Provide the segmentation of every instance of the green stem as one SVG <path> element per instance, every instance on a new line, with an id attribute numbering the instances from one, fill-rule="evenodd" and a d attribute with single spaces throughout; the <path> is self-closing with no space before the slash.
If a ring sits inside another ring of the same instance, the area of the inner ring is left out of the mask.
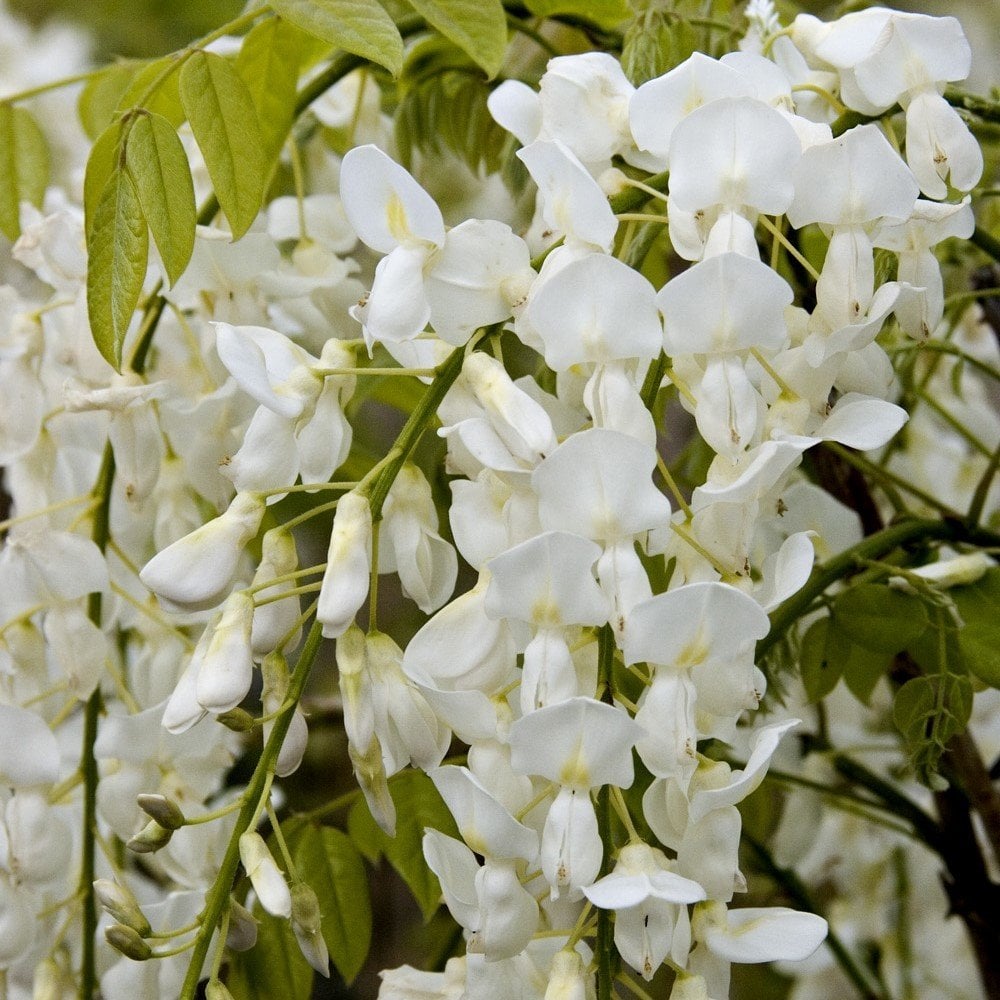
<path id="1" fill-rule="evenodd" d="M 914 831 L 926 845 L 936 852 L 942 854 L 944 844 L 941 830 L 935 820 L 895 786 L 872 771 L 864 765 L 843 753 L 832 754 L 831 762 L 838 773 L 853 783 L 864 788 L 882 800 L 896 816 L 903 819 L 913 827 Z"/>
<path id="2" fill-rule="evenodd" d="M 207 896 L 200 927 L 194 943 L 191 959 L 180 995 L 180 1000 L 195 1000 L 202 968 L 215 930 L 228 903 L 229 896 L 239 865 L 239 838 L 248 828 L 272 772 L 293 715 L 292 707 L 300 698 L 322 641 L 322 628 L 319 622 L 314 621 L 290 679 L 287 695 L 289 707 L 275 722 L 252 778 L 243 795 L 243 803 L 216 879 Z"/>
<path id="3" fill-rule="evenodd" d="M 1000 381 L 1000 370 L 972 355 L 964 351 L 959 347 L 947 341 L 932 340 L 922 342 L 905 344 L 887 350 L 887 354 L 894 355 L 908 353 L 922 353 L 927 351 L 954 356 L 967 365 L 993 380 Z"/>
<path id="4" fill-rule="evenodd" d="M 7 104 L 11 105 L 59 89 L 79 83 L 88 81 L 100 73 L 102 69 L 96 69 L 65 77 L 6 96 L 0 100 L 0 104 Z"/>
<path id="5" fill-rule="evenodd" d="M 965 524 L 958 516 L 940 520 L 917 518 L 908 518 L 871 535 L 816 568 L 806 585 L 771 612 L 771 628 L 768 634 L 756 644 L 756 658 L 760 661 L 783 635 L 833 583 L 850 575 L 860 560 L 880 559 L 899 547 L 915 542 L 941 541 L 964 542 L 990 547 L 1000 545 L 1000 535 Z"/>
<path id="6" fill-rule="evenodd" d="M 991 449 L 940 403 L 936 400 L 932 394 L 923 389 L 917 389 L 916 396 L 936 413 L 938 417 L 964 439 L 974 450 L 987 457 L 991 455 Z"/>
<path id="7" fill-rule="evenodd" d="M 613 1000 L 617 960 L 613 937 L 611 911 L 598 907 L 596 944 L 597 958 L 597 1000 Z M 614 700 L 613 671 L 615 643 L 611 626 L 605 625 L 598 632 L 598 682 L 602 702 L 611 705 Z M 598 790 L 596 808 L 599 834 L 602 842 L 603 853 L 600 874 L 602 878 L 611 871 L 613 845 L 611 787 L 606 784 Z"/>
<path id="8" fill-rule="evenodd" d="M 977 226 L 969 240 L 995 261 L 1000 263 L 1000 241 L 995 237 L 982 228 Z"/>
<path id="9" fill-rule="evenodd" d="M 975 489 L 967 515 L 967 521 L 972 525 L 977 525 L 982 516 L 989 491 L 1000 466 L 1000 444 L 997 445 Z"/>
<path id="10" fill-rule="evenodd" d="M 87 1000 L 94 996 L 97 985 L 95 956 L 98 909 L 94 888 L 97 820 L 96 803 L 99 773 L 94 751 L 100 714 L 103 706 L 99 685 L 86 702 L 80 769 L 83 779 L 83 815 L 80 878 L 78 891 L 82 908 L 82 923 L 80 999 Z M 115 467 L 113 452 L 109 440 L 105 445 L 100 468 L 93 492 L 99 502 L 93 513 L 91 538 L 103 553 L 109 540 L 109 510 Z M 102 593 L 96 592 L 88 595 L 88 617 L 95 626 L 101 628 L 102 610 Z"/>
<path id="11" fill-rule="evenodd" d="M 887 483 L 907 493 L 921 501 L 926 506 L 938 511 L 945 517 L 959 518 L 961 515 L 947 505 L 888 469 L 869 460 L 861 454 L 832 441 L 826 441 L 823 445 L 850 465 L 873 478 L 880 486 Z"/>
<path id="12" fill-rule="evenodd" d="M 821 915 L 820 908 L 803 882 L 794 871 L 779 866 L 765 846 L 744 830 L 742 840 L 752 851 L 758 864 L 785 892 L 798 908 Z M 854 986 L 859 997 L 865 1000 L 887 1000 L 885 993 L 874 983 L 868 970 L 860 964 L 830 925 L 825 942 L 841 969 Z"/>
<path id="13" fill-rule="evenodd" d="M 508 13 L 507 18 L 508 26 L 512 29 L 519 32 L 536 43 L 542 50 L 552 57 L 556 57 L 562 54 L 559 49 L 555 46 L 539 32 L 535 30 L 517 18 Z"/>
<path id="14" fill-rule="evenodd" d="M 970 94 L 955 88 L 949 88 L 945 92 L 944 97 L 951 105 L 974 114 L 982 120 L 1000 124 L 1000 103 L 975 95 Z"/>
<path id="15" fill-rule="evenodd" d="M 446 393 L 461 373 L 467 348 L 460 347 L 455 349 L 439 367 L 434 380 L 420 401 L 410 414 L 391 451 L 388 459 L 370 488 L 369 498 L 373 521 L 380 520 L 383 505 L 394 480 L 432 418 Z"/>

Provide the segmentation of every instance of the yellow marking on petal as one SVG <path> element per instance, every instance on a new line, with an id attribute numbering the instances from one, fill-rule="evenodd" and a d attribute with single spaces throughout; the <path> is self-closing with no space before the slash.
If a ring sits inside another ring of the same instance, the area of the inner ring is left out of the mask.
<path id="1" fill-rule="evenodd" d="M 583 750 L 582 739 L 576 745 L 573 751 L 567 758 L 560 771 L 559 780 L 562 785 L 576 789 L 589 789 L 593 785 Z"/>
<path id="2" fill-rule="evenodd" d="M 682 668 L 690 668 L 705 661 L 710 651 L 710 644 L 705 640 L 703 629 L 699 628 L 698 633 L 680 652 L 676 661 L 676 666 Z"/>
<path id="3" fill-rule="evenodd" d="M 394 191 L 390 196 L 386 208 L 386 217 L 389 230 L 394 239 L 402 245 L 410 241 L 412 236 L 405 208 L 402 201 Z"/>
<path id="4" fill-rule="evenodd" d="M 549 593 L 545 593 L 536 600 L 532 606 L 531 613 L 531 622 L 540 628 L 549 627 L 557 627 L 561 625 L 561 617 L 558 606 Z"/>

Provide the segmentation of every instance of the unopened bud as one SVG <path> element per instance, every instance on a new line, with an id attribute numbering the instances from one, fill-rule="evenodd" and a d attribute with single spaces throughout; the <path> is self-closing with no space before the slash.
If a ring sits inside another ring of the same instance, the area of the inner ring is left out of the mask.
<path id="1" fill-rule="evenodd" d="M 288 918 L 291 914 L 291 897 L 287 882 L 275 862 L 262 837 L 257 832 L 247 832 L 240 836 L 239 847 L 241 860 L 261 903 L 265 910 L 275 916 Z"/>
<path id="2" fill-rule="evenodd" d="M 301 927 L 307 934 L 314 934 L 321 930 L 321 915 L 318 898 L 310 886 L 303 882 L 298 882 L 291 888 L 291 919 Z"/>
<path id="3" fill-rule="evenodd" d="M 151 927 L 133 894 L 127 887 L 108 879 L 98 879 L 93 883 L 96 896 L 102 907 L 116 920 L 134 930 L 144 939 L 151 933 Z"/>
<path id="4" fill-rule="evenodd" d="M 247 732 L 253 729 L 256 725 L 256 721 L 250 713 L 243 709 L 235 708 L 227 711 L 216 716 L 218 722 L 235 732 Z"/>
<path id="5" fill-rule="evenodd" d="M 701 975 L 691 975 L 681 972 L 676 979 L 669 1000 L 709 1000 L 706 982 Z"/>
<path id="6" fill-rule="evenodd" d="M 234 1000 L 233 995 L 221 981 L 217 979 L 211 979 L 207 986 L 205 994 L 206 1000 Z"/>
<path id="7" fill-rule="evenodd" d="M 234 951 L 242 952 L 253 948 L 256 943 L 258 922 L 247 908 L 231 897 L 230 902 L 230 917 L 227 931 L 226 946 Z"/>
<path id="8" fill-rule="evenodd" d="M 172 799 L 160 794 L 148 794 L 144 793 L 137 796 L 137 803 L 143 811 L 165 829 L 173 831 L 181 828 L 186 822 L 185 816 L 178 805 Z"/>
<path id="9" fill-rule="evenodd" d="M 132 928 L 120 923 L 112 925 L 106 929 L 105 934 L 107 941 L 113 948 L 132 960 L 139 961 L 148 960 L 152 955 L 152 950 L 148 943 Z"/>
<path id="10" fill-rule="evenodd" d="M 150 820 L 142 830 L 128 841 L 126 847 L 133 852 L 141 854 L 156 852 L 166 845 L 172 837 L 173 831 L 162 826 L 156 820 Z"/>
<path id="11" fill-rule="evenodd" d="M 321 623 L 324 637 L 331 638 L 340 636 L 354 620 L 356 614 L 368 595 L 372 539 L 372 512 L 367 497 L 351 491 L 340 498 L 333 523 L 325 570 L 318 599 L 316 618 Z"/>

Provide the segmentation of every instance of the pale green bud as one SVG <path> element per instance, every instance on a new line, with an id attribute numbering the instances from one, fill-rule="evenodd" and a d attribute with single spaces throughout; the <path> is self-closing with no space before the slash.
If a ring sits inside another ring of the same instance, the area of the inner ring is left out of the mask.
<path id="1" fill-rule="evenodd" d="M 292 887 L 291 892 L 292 907 L 291 916 L 292 921 L 296 923 L 307 933 L 313 934 L 319 931 L 321 927 L 321 916 L 318 898 L 310 886 L 303 882 L 298 882 Z"/>
<path id="2" fill-rule="evenodd" d="M 241 835 L 239 842 L 239 850 L 242 864 L 250 878 L 262 906 L 272 915 L 287 918 L 291 915 L 291 897 L 287 882 L 275 862 L 263 838 L 256 832 L 249 831 Z"/>
<path id="3" fill-rule="evenodd" d="M 103 908 L 118 921 L 134 930 L 142 937 L 147 937 L 151 932 L 151 927 L 133 894 L 127 887 L 109 879 L 98 879 L 93 883 L 96 896 Z"/>
<path id="4" fill-rule="evenodd" d="M 165 828 L 154 820 L 150 820 L 144 828 L 127 842 L 127 848 L 133 852 L 141 854 L 148 853 L 154 853 L 166 845 L 171 839 L 173 831 Z"/>
<path id="5" fill-rule="evenodd" d="M 137 803 L 142 810 L 165 829 L 173 831 L 179 829 L 185 825 L 186 821 L 185 817 L 179 806 L 172 799 L 160 794 L 144 794 L 137 795 Z"/>
<path id="6" fill-rule="evenodd" d="M 230 916 L 227 933 L 226 946 L 234 951 L 242 952 L 253 948 L 256 942 L 258 922 L 247 908 L 231 897 L 230 902 Z"/>
<path id="7" fill-rule="evenodd" d="M 112 925 L 106 929 L 105 934 L 107 941 L 113 948 L 134 961 L 145 961 L 152 957 L 152 950 L 148 943 L 132 928 L 120 923 Z"/>
<path id="8" fill-rule="evenodd" d="M 233 1000 L 233 996 L 224 984 L 217 979 L 211 979 L 207 986 L 205 995 L 207 1000 Z"/>
<path id="9" fill-rule="evenodd" d="M 250 731 L 255 727 L 256 721 L 252 715 L 244 709 L 238 708 L 233 708 L 216 716 L 217 721 L 233 731 L 241 733 Z"/>

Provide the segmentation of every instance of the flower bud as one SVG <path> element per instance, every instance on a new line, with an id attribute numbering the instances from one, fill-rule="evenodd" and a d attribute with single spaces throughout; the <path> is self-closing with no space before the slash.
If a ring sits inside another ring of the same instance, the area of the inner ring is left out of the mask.
<path id="1" fill-rule="evenodd" d="M 216 720 L 232 731 L 240 733 L 251 731 L 256 725 L 256 720 L 250 713 L 243 709 L 239 708 L 233 708 L 216 716 Z"/>
<path id="2" fill-rule="evenodd" d="M 278 600 L 272 599 L 282 592 L 296 588 L 293 580 L 272 586 L 266 586 L 256 592 L 258 602 L 267 598 L 268 603 L 258 604 L 253 613 L 252 650 L 255 659 L 259 659 L 278 648 L 279 643 L 287 636 L 286 648 L 294 648 L 300 634 L 296 624 L 301 609 L 298 597 L 293 596 Z M 255 588 L 294 571 L 298 568 L 298 555 L 292 534 L 281 527 L 267 531 L 263 537 L 261 561 L 254 575 L 253 584 Z"/>
<path id="3" fill-rule="evenodd" d="M 203 708 L 214 713 L 222 713 L 235 708 L 246 696 L 251 686 L 253 677 L 253 665 L 250 640 L 254 609 L 253 598 L 244 591 L 236 591 L 227 598 L 221 615 L 200 667 L 196 681 L 196 698 Z"/>
<path id="4" fill-rule="evenodd" d="M 273 652 L 264 657 L 261 665 L 263 680 L 261 698 L 265 714 L 271 715 L 281 710 L 288 690 L 289 678 L 288 663 L 281 652 Z M 308 743 L 308 726 L 300 707 L 296 705 L 275 763 L 275 774 L 282 778 L 294 772 L 300 765 Z M 263 732 L 265 743 L 269 738 L 274 722 L 270 721 L 263 724 Z"/>
<path id="5" fill-rule="evenodd" d="M 381 745 L 377 737 L 373 736 L 371 742 L 365 750 L 359 750 L 350 744 L 348 750 L 354 770 L 355 776 L 361 788 L 372 816 L 384 832 L 391 837 L 395 836 L 396 812 L 394 802 L 389 791 Z"/>
<path id="6" fill-rule="evenodd" d="M 127 887 L 109 879 L 98 879 L 93 883 L 96 896 L 103 908 L 120 923 L 130 928 L 144 938 L 151 934 L 151 927 L 132 893 Z"/>
<path id="7" fill-rule="evenodd" d="M 282 873 L 278 868 L 262 837 L 256 832 L 249 831 L 240 836 L 239 847 L 241 860 L 262 905 L 267 912 L 275 916 L 288 918 L 291 914 L 292 903 L 289 888 Z"/>
<path id="8" fill-rule="evenodd" d="M 367 498 L 351 491 L 340 498 L 334 519 L 327 557 L 327 565 L 322 582 L 317 608 L 317 618 L 322 624 L 324 637 L 338 637 L 348 628 L 368 594 L 371 556 L 372 528 L 371 509 Z"/>
<path id="9" fill-rule="evenodd" d="M 173 831 L 162 826 L 152 819 L 142 830 L 128 841 L 126 845 L 128 849 L 135 853 L 154 853 L 166 845 L 171 839 Z"/>
<path id="10" fill-rule="evenodd" d="M 339 675 L 339 684 L 343 708 L 344 726 L 349 743 L 363 753 L 375 736 L 375 715 L 372 682 L 367 658 L 368 648 L 364 632 L 355 625 L 350 625 L 336 642 L 336 659 Z"/>
<path id="11" fill-rule="evenodd" d="M 691 975 L 681 972 L 677 977 L 670 995 L 670 1000 L 709 1000 L 706 983 L 703 977 L 699 975 Z"/>
<path id="12" fill-rule="evenodd" d="M 234 899 L 230 897 L 230 912 L 226 943 L 226 947 L 238 952 L 247 951 L 256 945 L 258 922 L 248 909 Z"/>
<path id="13" fill-rule="evenodd" d="M 219 979 L 211 979 L 207 985 L 205 994 L 206 1000 L 233 1000 L 233 996 L 226 986 Z"/>
<path id="14" fill-rule="evenodd" d="M 314 891 L 305 883 L 299 882 L 292 889 L 292 928 L 303 955 L 311 966 L 322 975 L 329 976 L 329 955 L 327 946 L 321 932 L 321 917 L 318 899 Z"/>
<path id="15" fill-rule="evenodd" d="M 303 882 L 297 882 L 291 891 L 291 902 L 292 908 L 291 917 L 292 921 L 300 925 L 302 929 L 311 934 L 317 932 L 321 925 L 321 916 L 318 898 L 310 886 Z"/>
<path id="16" fill-rule="evenodd" d="M 562 949 L 553 958 L 549 980 L 544 996 L 546 1000 L 586 1000 L 588 993 L 587 986 L 588 980 L 585 965 L 579 953 L 574 950 Z"/>
<path id="17" fill-rule="evenodd" d="M 105 934 L 107 941 L 113 948 L 134 961 L 145 961 L 152 957 L 152 950 L 149 944 L 132 928 L 126 925 L 118 923 L 112 925 L 106 929 Z"/>
<path id="18" fill-rule="evenodd" d="M 173 831 L 181 828 L 186 822 L 185 816 L 175 801 L 163 795 L 143 793 L 137 796 L 137 803 L 143 811 L 165 829 Z"/>
<path id="19" fill-rule="evenodd" d="M 230 589 L 238 570 L 240 556 L 246 543 L 256 535 L 266 508 L 264 500 L 255 494 L 237 493 L 226 512 L 160 551 L 141 571 L 140 578 L 147 587 L 159 596 L 188 610 L 199 610 L 213 607 L 220 603 Z"/>

